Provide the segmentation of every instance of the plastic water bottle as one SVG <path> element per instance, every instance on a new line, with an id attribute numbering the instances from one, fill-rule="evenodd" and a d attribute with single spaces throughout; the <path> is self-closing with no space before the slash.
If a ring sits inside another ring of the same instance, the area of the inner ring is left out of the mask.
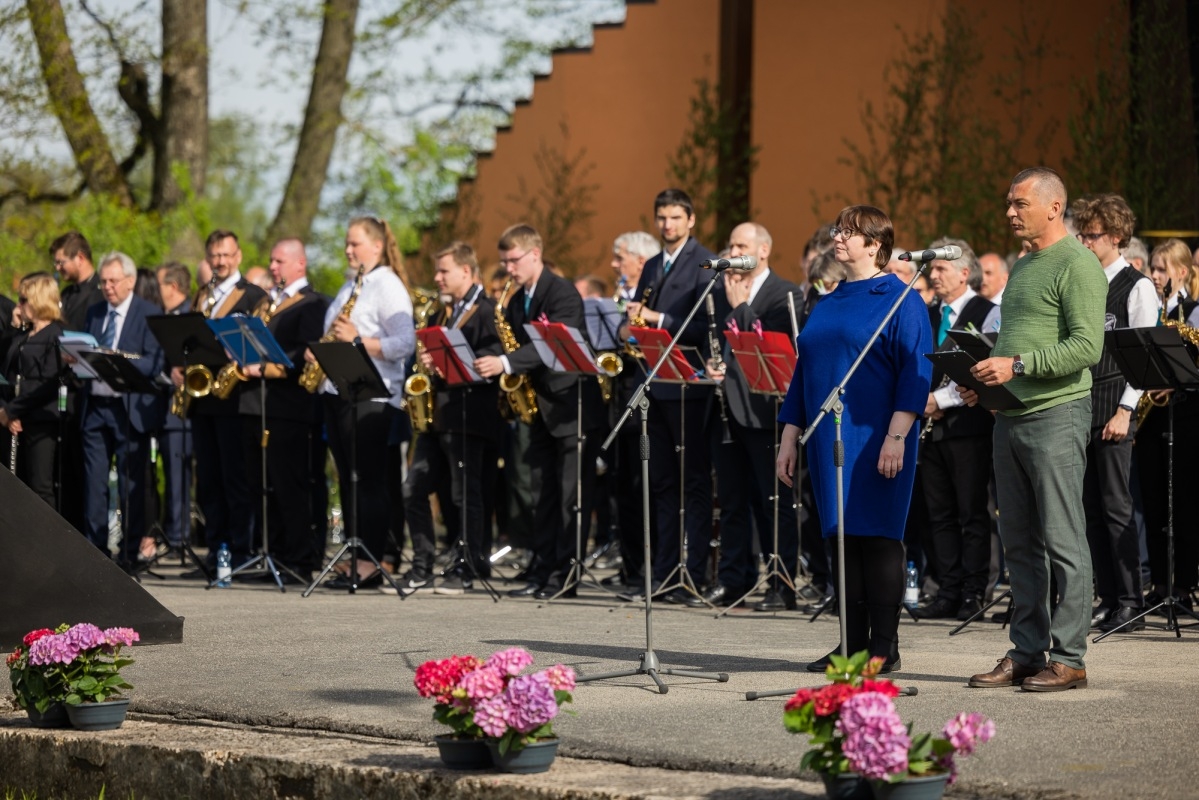
<path id="1" fill-rule="evenodd" d="M 903 603 L 910 608 L 915 608 L 919 602 L 919 593 L 918 574 L 914 562 L 909 561 L 905 573 L 905 589 Z"/>
<path id="2" fill-rule="evenodd" d="M 217 555 L 217 587 L 226 588 L 231 587 L 231 582 L 230 578 L 232 570 L 231 563 L 231 554 L 226 543 L 222 543 Z"/>

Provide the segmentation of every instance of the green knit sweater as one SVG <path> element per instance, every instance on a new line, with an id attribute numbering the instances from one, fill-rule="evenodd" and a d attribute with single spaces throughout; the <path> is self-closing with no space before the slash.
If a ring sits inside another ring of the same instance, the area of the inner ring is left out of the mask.
<path id="1" fill-rule="evenodd" d="M 1028 407 L 1023 410 L 1004 412 L 1015 417 L 1088 396 L 1092 383 L 1089 367 L 1099 361 L 1103 345 L 1107 282 L 1096 256 L 1073 237 L 1068 236 L 1048 247 L 1026 255 L 1013 266 L 1002 300 L 1002 323 L 993 356 L 1021 356 L 1025 366 L 1025 376 L 1014 378 L 1005 385 Z"/>

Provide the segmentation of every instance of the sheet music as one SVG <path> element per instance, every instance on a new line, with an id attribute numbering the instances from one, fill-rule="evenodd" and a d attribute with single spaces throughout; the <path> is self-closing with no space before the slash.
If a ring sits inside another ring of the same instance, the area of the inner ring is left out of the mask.
<path id="1" fill-rule="evenodd" d="M 617 351 L 623 347 L 618 338 L 618 331 L 624 316 L 611 298 L 586 298 L 584 302 L 585 319 L 589 340 L 597 351 Z"/>
<path id="2" fill-rule="evenodd" d="M 552 349 L 544 339 L 541 334 L 532 323 L 525 323 L 524 328 L 541 360 L 544 365 L 553 370 L 558 371 L 566 371 L 564 366 L 560 361 Z"/>
<path id="3" fill-rule="evenodd" d="M 467 376 L 464 382 L 474 383 L 485 382 L 485 378 L 475 371 L 473 364 L 476 359 L 476 355 L 460 329 L 444 327 L 440 329 L 444 332 L 445 337 L 465 371 Z"/>

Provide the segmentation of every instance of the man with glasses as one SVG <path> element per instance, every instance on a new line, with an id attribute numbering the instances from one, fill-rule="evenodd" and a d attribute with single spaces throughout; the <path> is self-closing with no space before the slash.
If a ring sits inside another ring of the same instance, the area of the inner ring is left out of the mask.
<path id="1" fill-rule="evenodd" d="M 551 598 L 561 590 L 576 549 L 575 503 L 581 504 L 583 544 L 588 540 L 596 459 L 600 442 L 594 433 L 605 418 L 598 382 L 593 379 L 582 380 L 583 408 L 577 409 L 578 384 L 575 375 L 555 372 L 544 366 L 525 329 L 525 323 L 543 320 L 562 323 L 586 335 L 583 301 L 571 282 L 552 273 L 542 260 L 542 239 L 535 229 L 523 223 L 508 228 L 499 239 L 499 261 L 519 287 L 507 306 L 508 322 L 520 347 L 505 355 L 487 355 L 477 358 L 474 368 L 486 379 L 505 375 L 527 375 L 536 393 L 538 412 L 532 423 L 529 447 L 525 454 L 537 496 L 532 547 L 534 557 L 527 570 L 528 585 L 508 592 L 513 597 Z M 577 414 L 581 413 L 585 439 L 582 451 L 582 498 L 578 494 Z M 568 589 L 567 596 L 574 596 L 575 588 Z"/>
<path id="2" fill-rule="evenodd" d="M 1142 392 L 1126 383 L 1109 350 L 1105 347 L 1100 362 L 1092 367 L 1090 437 L 1087 445 L 1083 500 L 1094 577 L 1100 605 L 1092 614 L 1091 625 L 1107 632 L 1139 615 L 1143 605 L 1138 536 L 1134 520 L 1130 480 L 1133 438 L 1137 429 L 1134 412 Z M 1153 327 L 1158 319 L 1158 301 L 1153 283 L 1121 256 L 1135 228 L 1135 215 L 1122 197 L 1110 193 L 1081 199 L 1073 204 L 1079 240 L 1096 256 L 1107 282 L 1105 329 Z M 1140 620 L 1122 629 L 1133 630 L 1145 628 Z"/>
<path id="3" fill-rule="evenodd" d="M 197 500 L 204 515 L 209 567 L 215 571 L 217 552 L 222 542 L 229 545 L 234 569 L 248 559 L 253 549 L 259 505 L 250 488 L 247 473 L 247 453 L 258 448 L 259 437 L 257 407 L 247 408 L 243 420 L 241 405 L 245 386 L 238 385 L 226 400 L 211 395 L 193 400 L 190 407 L 197 479 Z M 192 308 L 213 320 L 238 313 L 250 314 L 266 295 L 262 289 L 246 281 L 239 272 L 242 257 L 236 233 L 226 230 L 215 230 L 206 239 L 206 259 L 214 274 L 211 281 L 200 288 L 191 303 Z M 182 372 L 177 367 L 171 375 L 177 386 L 183 380 Z M 192 578 L 205 578 L 202 571 L 196 570 L 183 575 Z"/>
<path id="4" fill-rule="evenodd" d="M 85 534 L 101 551 L 108 553 L 109 468 L 115 457 L 123 534 L 121 550 L 116 560 L 130 575 L 135 574 L 138 546 L 146 530 L 146 483 L 151 434 L 162 426 L 166 400 L 161 395 L 149 393 L 123 394 L 96 380 L 83 392 L 80 411 L 83 449 Z M 151 379 L 162 371 L 165 355 L 145 320 L 161 310 L 133 293 L 137 270 L 131 257 L 116 251 L 103 258 L 98 275 L 104 300 L 88 309 L 84 328 L 103 346 L 140 357 L 129 361 L 143 375 Z"/>
<path id="5" fill-rule="evenodd" d="M 56 238 L 49 247 L 49 254 L 53 260 L 55 270 L 68 284 L 61 291 L 61 304 L 67 330 L 80 331 L 84 329 L 89 308 L 104 299 L 99 283 L 99 278 L 93 266 L 91 249 L 88 241 L 79 231 L 70 231 Z"/>

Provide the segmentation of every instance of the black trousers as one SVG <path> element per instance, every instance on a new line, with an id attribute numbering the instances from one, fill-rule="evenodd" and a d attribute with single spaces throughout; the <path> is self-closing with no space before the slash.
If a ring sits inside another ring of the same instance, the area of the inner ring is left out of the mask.
<path id="1" fill-rule="evenodd" d="M 731 442 L 723 443 L 722 427 L 716 419 L 710 427 L 710 445 L 717 477 L 717 491 L 720 504 L 721 546 L 718 579 L 723 586 L 747 590 L 757 581 L 759 569 L 754 546 L 754 534 L 756 528 L 760 552 L 767 555 L 773 552 L 774 510 L 774 494 L 778 494 L 778 517 L 779 555 L 788 575 L 794 578 L 797 570 L 799 545 L 793 493 L 775 477 L 775 431 L 744 427 L 731 418 L 728 422 Z M 780 579 L 774 578 L 770 587 L 779 592 L 786 588 Z"/>
<path id="2" fill-rule="evenodd" d="M 399 411 L 387 403 L 367 401 L 357 403 L 357 433 L 353 428 L 353 404 L 336 395 L 324 394 L 324 410 L 329 443 L 338 472 L 346 530 L 356 535 L 375 557 L 382 558 L 390 524 L 389 492 L 396 489 L 390 485 L 388 468 L 389 438 L 394 415 Z M 357 490 L 355 498 L 351 476 L 357 472 Z M 356 449 L 355 459 L 351 458 L 351 449 Z"/>
<path id="3" fill-rule="evenodd" d="M 868 537 L 845 535 L 845 586 L 847 651 L 850 655 L 867 648 L 872 657 L 879 656 L 891 661 L 898 656 L 898 628 L 900 608 L 904 590 L 904 563 L 905 553 L 902 541 L 883 537 Z M 825 543 L 832 554 L 834 581 L 836 574 L 837 549 L 835 538 L 828 538 Z"/>
<path id="4" fill-rule="evenodd" d="M 53 508 L 57 508 L 56 471 L 58 448 L 59 423 L 55 421 L 33 421 L 23 420 L 18 447 L 17 474 L 27 486 Z M 11 443 L 11 437 L 5 430 L 2 437 Z"/>
<path id="5" fill-rule="evenodd" d="M 314 541 L 311 531 L 313 493 L 310 486 L 311 472 L 309 461 L 311 424 L 299 421 L 267 418 L 269 435 L 266 456 L 267 485 L 266 489 L 268 546 L 271 553 L 281 563 L 298 572 L 305 572 L 321 565 L 320 553 L 314 551 Z M 250 482 L 254 489 L 261 517 L 261 462 L 262 450 L 257 441 L 251 452 L 255 455 L 247 462 L 250 466 Z M 256 439 L 260 433 L 260 421 L 245 417 Z"/>
<path id="6" fill-rule="evenodd" d="M 234 567 L 247 560 L 256 546 L 253 539 L 257 515 L 255 504 L 256 498 L 249 483 L 242 417 L 238 415 L 197 415 L 191 417 L 199 502 L 205 518 L 205 532 L 209 566 L 215 567 L 216 555 L 221 543 L 229 544 Z"/>
<path id="7" fill-rule="evenodd" d="M 680 464 L 678 448 L 685 447 L 685 470 L 681 478 L 684 489 L 682 518 L 687 537 L 687 570 L 698 583 L 705 578 L 712 534 L 712 495 L 711 462 L 706 425 L 706 404 L 708 397 L 680 401 L 652 401 L 648 421 L 651 453 L 650 478 L 654 514 L 656 518 L 657 549 L 654 554 L 653 580 L 663 581 L 680 562 Z"/>
<path id="8" fill-rule="evenodd" d="M 408 527 L 412 538 L 414 568 L 430 572 L 436 553 L 433 518 L 428 497 L 446 482 L 450 482 L 452 502 L 457 508 L 460 526 L 465 502 L 466 545 L 476 572 L 485 578 L 490 575 L 491 525 L 485 514 L 485 496 L 489 493 L 484 484 L 485 463 L 488 458 L 495 460 L 495 448 L 484 439 L 455 432 L 429 432 L 416 437 L 412 461 L 403 490 Z M 447 536 L 453 541 L 459 540 L 460 528 L 450 528 Z M 465 463 L 465 477 L 459 465 Z"/>
<path id="9" fill-rule="evenodd" d="M 190 538 L 190 498 L 192 463 L 192 437 L 189 422 L 187 430 L 173 427 L 164 429 L 160 434 L 160 450 L 163 461 L 164 485 L 164 501 L 163 530 L 169 544 L 176 547 Z"/>
<path id="10" fill-rule="evenodd" d="M 957 603 L 963 596 L 983 597 L 987 587 L 991 555 L 991 524 L 987 508 L 992 456 L 992 438 L 988 435 L 947 439 L 926 443 L 920 452 L 920 469 L 928 517 L 929 542 L 939 584 L 938 596 Z"/>
<path id="11" fill-rule="evenodd" d="M 538 416 L 530 427 L 530 441 L 524 456 L 530 471 L 536 499 L 532 547 L 533 559 L 528 569 L 530 582 L 551 584 L 562 579 L 576 553 L 576 503 L 581 503 L 581 539 L 585 549 L 589 536 L 596 457 L 600 441 L 594 435 L 586 435 L 581 463 L 582 479 L 582 498 L 578 497 L 576 469 L 579 465 L 576 436 L 554 437 Z"/>
<path id="12" fill-rule="evenodd" d="M 1199 533 L 1196 529 L 1196 518 L 1187 501 L 1195 486 L 1199 486 L 1199 461 L 1194 455 L 1199 444 L 1199 404 L 1199 394 L 1187 393 L 1185 400 L 1175 410 L 1173 474 L 1174 498 L 1174 581 L 1176 594 L 1181 594 L 1199 586 Z M 1167 450 L 1165 438 L 1168 418 L 1167 408 L 1154 408 L 1137 434 L 1134 452 L 1138 467 L 1144 510 L 1146 537 L 1151 577 L 1157 591 L 1164 593 L 1169 569 L 1167 538 Z"/>
<path id="13" fill-rule="evenodd" d="M 1084 475 L 1083 500 L 1087 526 L 1086 533 L 1092 561 L 1092 567 L 1101 606 L 1113 610 L 1123 607 L 1140 608 L 1144 602 L 1140 571 L 1138 534 L 1134 523 L 1130 479 L 1135 421 L 1130 428 L 1129 435 L 1119 442 L 1102 440 L 1102 428 L 1093 428 L 1086 452 L 1086 470 Z"/>
<path id="14" fill-rule="evenodd" d="M 108 554 L 109 468 L 115 458 L 118 481 L 117 508 L 121 509 L 123 536 L 119 560 L 131 564 L 136 562 L 140 540 L 146 530 L 145 504 L 147 464 L 149 453 L 149 436 L 136 431 L 129 422 L 124 398 L 92 396 L 82 427 L 83 460 L 86 489 L 84 501 L 86 535 L 103 553 Z"/>

